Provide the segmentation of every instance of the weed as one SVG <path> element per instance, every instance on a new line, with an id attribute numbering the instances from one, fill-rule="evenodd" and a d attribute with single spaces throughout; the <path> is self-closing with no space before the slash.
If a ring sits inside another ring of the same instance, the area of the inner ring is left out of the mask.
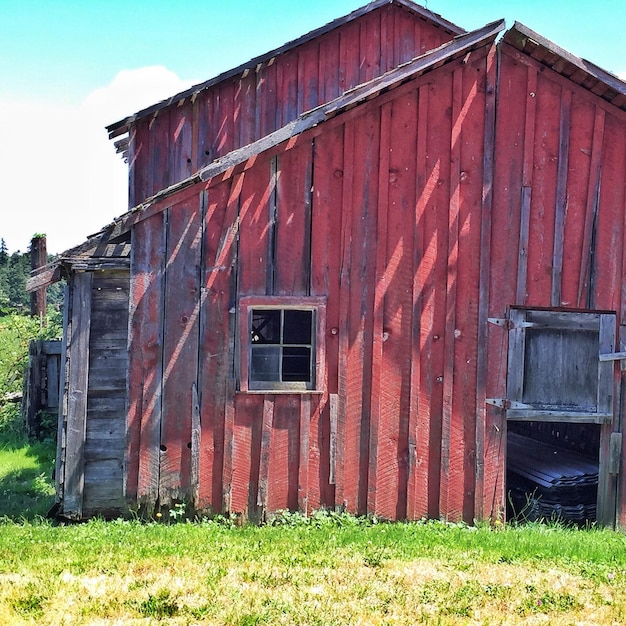
<path id="1" fill-rule="evenodd" d="M 155 594 L 149 594 L 147 599 L 140 602 L 131 602 L 130 604 L 144 617 L 154 618 L 160 620 L 166 618 L 173 617 L 178 614 L 179 608 L 176 600 L 171 597 L 171 592 L 167 589 L 161 589 Z"/>
<path id="2" fill-rule="evenodd" d="M 172 521 L 177 522 L 183 521 L 186 517 L 187 513 L 187 508 L 185 503 L 180 502 L 175 504 L 172 508 L 169 509 L 169 516 Z"/>
<path id="3" fill-rule="evenodd" d="M 28 583 L 24 591 L 13 600 L 12 605 L 15 612 L 22 616 L 37 619 L 43 616 L 44 612 L 44 607 L 49 598 L 40 591 L 34 583 Z"/>

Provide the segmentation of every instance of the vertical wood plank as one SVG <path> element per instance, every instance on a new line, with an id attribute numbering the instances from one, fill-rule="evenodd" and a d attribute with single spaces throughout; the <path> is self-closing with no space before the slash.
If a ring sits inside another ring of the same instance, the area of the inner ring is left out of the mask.
<path id="1" fill-rule="evenodd" d="M 308 395 L 303 395 L 300 400 L 299 441 L 298 483 L 298 510 L 307 516 L 309 512 L 308 504 L 309 500 L 309 462 L 311 446 L 310 445 L 311 409 L 311 397 Z"/>
<path id="2" fill-rule="evenodd" d="M 227 358 L 225 366 L 227 370 L 226 385 L 224 401 L 224 428 L 222 484 L 223 509 L 227 512 L 235 512 L 234 483 L 235 435 L 236 402 L 235 392 L 236 388 L 235 363 L 236 309 L 235 304 L 238 290 L 239 274 L 238 262 L 239 252 L 238 240 L 242 210 L 242 191 L 246 176 L 242 173 L 232 179 L 227 203 L 225 224 L 216 257 L 216 267 L 226 266 L 230 268 L 230 273 L 228 279 L 228 290 L 220 291 L 220 294 L 228 293 L 227 340 Z"/>
<path id="3" fill-rule="evenodd" d="M 240 221 L 241 227 L 238 234 L 239 240 L 239 268 L 238 287 L 240 295 L 260 295 L 266 293 L 266 274 L 270 253 L 269 229 L 270 219 L 270 200 L 272 196 L 274 181 L 272 177 L 270 163 L 266 157 L 258 161 L 246 174 L 246 178 L 243 184 L 241 195 Z"/>
<path id="4" fill-rule="evenodd" d="M 131 465 L 138 457 L 137 490 L 137 504 L 150 510 L 155 504 L 158 497 L 162 385 L 163 298 L 164 264 L 166 245 L 166 224 L 167 212 L 163 212 L 141 222 L 134 227 L 132 237 L 129 330 L 129 415 L 128 420 L 129 442 L 126 462 Z M 130 473 L 128 486 L 132 486 Z"/>
<path id="5" fill-rule="evenodd" d="M 239 125 L 238 130 L 239 146 L 244 146 L 250 144 L 255 138 L 256 114 L 256 73 L 255 68 L 243 70 L 240 80 L 240 89 L 237 93 L 238 97 L 236 103 L 239 113 Z"/>
<path id="6" fill-rule="evenodd" d="M 264 404 L 264 397 L 260 395 L 236 394 L 234 401 L 234 421 L 232 431 L 232 479 L 230 485 L 231 511 L 256 522 L 261 520 L 260 515 L 264 512 L 258 503 L 261 499 L 259 493 L 262 441 L 262 436 Z"/>
<path id="7" fill-rule="evenodd" d="M 71 330 L 70 319 L 70 302 L 71 294 L 69 286 L 66 281 L 63 294 L 63 333 L 61 343 L 61 355 L 59 389 L 60 396 L 58 408 L 57 427 L 57 440 L 55 470 L 55 491 L 59 498 L 64 498 L 64 482 L 66 443 L 66 428 L 68 412 L 68 369 L 69 365 L 68 356 L 68 335 Z M 124 494 L 128 493 L 126 485 L 128 472 L 124 471 Z M 136 486 L 134 496 L 136 496 Z"/>
<path id="8" fill-rule="evenodd" d="M 272 435 L 274 412 L 274 395 L 263 395 L 262 431 L 261 438 L 261 447 L 259 473 L 257 504 L 262 510 L 262 518 L 265 519 L 268 511 L 268 496 L 270 469 L 270 448 Z"/>
<path id="9" fill-rule="evenodd" d="M 257 93 L 256 97 L 258 113 L 260 120 L 260 127 L 258 133 L 257 138 L 263 137 L 276 129 L 276 112 L 278 105 L 277 99 L 278 95 L 277 72 L 277 65 L 276 58 L 272 58 L 261 66 L 257 74 Z"/>
<path id="10" fill-rule="evenodd" d="M 338 413 L 339 405 L 338 394 L 329 394 L 330 414 L 330 423 L 329 466 L 329 482 L 334 485 L 336 484 L 337 458 L 338 456 Z"/>
<path id="11" fill-rule="evenodd" d="M 373 332 L 373 311 L 375 272 L 375 259 L 377 210 L 380 127 L 380 109 L 372 109 L 358 119 L 359 132 L 355 132 L 353 159 L 358 160 L 358 167 L 354 168 L 354 199 L 356 211 L 352 214 L 351 236 L 356 244 L 352 246 L 349 319 L 350 344 L 348 354 L 348 381 L 346 423 L 346 465 L 350 478 L 346 476 L 345 495 L 348 490 L 351 496 L 346 499 L 352 512 L 365 513 L 367 506 L 367 492 L 371 398 L 370 394 Z"/>
<path id="12" fill-rule="evenodd" d="M 411 409 L 412 422 L 409 427 L 409 447 L 415 450 L 410 469 L 409 478 L 407 514 L 410 519 L 421 519 L 429 514 L 429 485 L 431 416 L 429 406 L 432 383 L 426 372 L 428 368 L 428 356 L 426 350 L 428 340 L 426 327 L 430 327 L 432 320 L 430 316 L 426 317 L 429 311 L 425 290 L 430 274 L 430 258 L 425 256 L 426 238 L 426 210 L 429 197 L 436 182 L 428 176 L 427 165 L 427 149 L 429 94 L 429 86 L 421 86 L 418 93 L 418 106 L 416 151 L 417 195 L 413 228 L 414 248 L 413 262 L 414 274 L 412 289 L 413 308 L 411 372 L 411 387 L 412 391 Z"/>
<path id="13" fill-rule="evenodd" d="M 530 216 L 532 188 L 529 186 L 523 186 L 521 190 L 520 225 L 520 234 L 518 246 L 517 279 L 516 283 L 517 287 L 515 303 L 519 304 L 524 304 L 527 297 L 526 289 L 528 272 L 528 254 L 530 223 Z"/>
<path id="14" fill-rule="evenodd" d="M 231 231 L 237 228 L 237 196 L 229 203 L 231 188 L 229 180 L 202 194 L 204 210 L 200 323 L 200 340 L 201 356 L 198 378 L 201 400 L 201 433 L 199 499 L 200 508 L 215 511 L 223 510 L 223 486 L 224 442 L 227 400 L 229 396 L 227 381 L 233 377 L 229 360 L 229 321 L 230 279 L 235 257 L 236 237 Z"/>
<path id="15" fill-rule="evenodd" d="M 379 155 L 380 163 L 378 174 L 377 223 L 377 236 L 378 244 L 375 250 L 375 273 L 373 327 L 372 372 L 370 391 L 371 399 L 371 410 L 369 440 L 368 480 L 367 513 L 378 513 L 377 498 L 379 459 L 383 466 L 385 459 L 379 458 L 379 438 L 387 436 L 383 413 L 385 409 L 381 396 L 382 390 L 383 344 L 385 297 L 388 287 L 385 269 L 387 254 L 387 228 L 389 189 L 390 133 L 392 110 L 391 102 L 381 108 L 380 151 Z M 387 484 L 382 488 L 387 491 L 393 491 L 393 485 Z"/>
<path id="16" fill-rule="evenodd" d="M 610 459 L 611 438 L 614 431 L 614 423 L 600 425 L 599 473 L 598 482 L 597 511 L 597 520 L 599 524 L 610 527 L 615 527 L 618 488 L 616 476 L 610 473 L 609 463 Z M 614 373 L 615 363 L 611 361 L 599 363 L 598 390 L 598 410 L 614 409 Z M 599 353 L 609 353 L 615 350 L 615 317 L 611 315 L 600 315 L 599 340 Z"/>
<path id="17" fill-rule="evenodd" d="M 581 259 L 581 273 L 579 279 L 577 302 L 579 307 L 584 306 L 585 300 L 590 289 L 591 265 L 593 250 L 593 232 L 596 219 L 599 201 L 601 179 L 602 157 L 602 150 L 604 137 L 605 113 L 603 108 L 597 106 L 595 116 L 589 181 L 585 215 L 584 234 Z"/>
<path id="18" fill-rule="evenodd" d="M 169 156 L 169 169 L 168 186 L 187 178 L 192 174 L 193 152 L 192 126 L 193 108 L 191 100 L 187 98 L 170 111 L 170 126 L 169 130 L 170 140 L 166 155 Z M 155 188 L 154 193 L 160 190 Z"/>
<path id="19" fill-rule="evenodd" d="M 454 520 L 460 517 L 458 509 L 453 503 L 454 492 L 460 481 L 455 467 L 451 469 L 451 454 L 454 454 L 456 445 L 463 448 L 463 437 L 453 433 L 453 410 L 452 401 L 455 373 L 454 367 L 455 349 L 456 307 L 459 236 L 460 186 L 461 134 L 462 82 L 463 76 L 461 67 L 454 71 L 452 82 L 452 131 L 450 139 L 450 188 L 447 257 L 446 302 L 444 346 L 445 358 L 443 370 L 443 395 L 441 449 L 441 478 L 439 510 L 441 514 Z"/>
<path id="20" fill-rule="evenodd" d="M 341 217 L 341 256 L 339 291 L 344 294 L 339 303 L 338 350 L 338 389 L 335 470 L 334 474 L 335 494 L 335 505 L 337 509 L 342 509 L 347 505 L 346 498 L 346 480 L 349 475 L 346 471 L 346 447 L 347 443 L 346 422 L 348 383 L 348 354 L 350 347 L 350 331 L 348 321 L 351 295 L 350 284 L 352 235 L 351 231 L 354 185 L 354 164 L 352 157 L 354 149 L 355 133 L 354 124 L 347 124 L 344 130 L 343 155 L 343 181 Z"/>
<path id="21" fill-rule="evenodd" d="M 493 210 L 496 138 L 496 76 L 497 65 L 496 50 L 493 46 L 487 55 L 486 75 L 483 171 L 480 213 L 480 235 L 477 351 L 476 360 L 476 428 L 475 437 L 476 449 L 474 515 L 479 519 L 484 519 L 493 514 L 493 510 L 487 510 L 485 505 L 489 498 L 490 485 L 497 484 L 498 474 L 502 470 L 494 465 L 491 449 L 494 432 L 492 416 L 488 414 L 486 405 L 487 389 L 489 337 L 488 327 L 490 275 L 492 248 L 492 218 Z"/>
<path id="22" fill-rule="evenodd" d="M 68 380 L 69 395 L 68 400 L 68 414 L 66 430 L 66 450 L 64 488 L 64 514 L 71 518 L 78 519 L 82 518 L 84 481 L 84 454 L 87 413 L 88 385 L 89 342 L 91 322 L 91 294 L 92 272 L 79 272 L 74 275 L 73 286 L 71 320 L 71 337 L 69 341 L 70 361 Z"/>
<path id="23" fill-rule="evenodd" d="M 164 291 L 164 321 L 161 441 L 161 459 L 159 483 L 159 500 L 162 505 L 169 506 L 175 501 L 182 501 L 189 498 L 193 402 L 192 387 L 197 379 L 198 361 L 198 321 L 200 292 L 199 275 L 202 228 L 199 197 L 195 196 L 169 210 Z"/>
<path id="24" fill-rule="evenodd" d="M 429 516 L 435 518 L 446 513 L 440 510 L 440 498 L 442 462 L 443 381 L 444 377 L 445 355 L 446 299 L 448 241 L 448 214 L 440 208 L 447 207 L 449 203 L 451 116 L 448 108 L 452 95 L 452 75 L 442 75 L 440 80 L 430 85 L 428 119 L 426 185 L 428 192 L 425 210 L 425 244 L 423 262 L 428 273 L 424 287 L 422 317 L 422 355 L 430 357 L 423 359 L 424 390 L 428 390 L 428 400 L 430 425 L 429 480 Z"/>
<path id="25" fill-rule="evenodd" d="M 150 161 L 147 175 L 148 179 L 148 194 L 152 195 L 165 188 L 170 184 L 170 181 L 173 176 L 170 172 L 170 120 L 171 114 L 168 110 L 156 112 L 150 119 L 149 124 Z"/>
<path id="26" fill-rule="evenodd" d="M 232 150 L 236 147 L 234 136 L 235 112 L 234 108 L 235 104 L 235 87 L 236 83 L 233 81 L 228 81 L 216 86 L 213 96 L 213 110 L 214 120 L 212 125 L 213 131 L 213 141 L 210 150 L 211 154 L 214 159 L 224 155 Z"/>
<path id="27" fill-rule="evenodd" d="M 570 125 L 572 92 L 567 89 L 563 91 L 561 102 L 559 140 L 558 167 L 556 185 L 556 198 L 552 274 L 551 306 L 556 307 L 561 306 L 562 294 L 562 279 L 563 257 L 564 231 L 567 200 L 567 184 L 569 157 Z"/>
<path id="28" fill-rule="evenodd" d="M 283 153 L 279 158 L 280 175 L 277 188 L 278 202 L 276 236 L 276 277 L 275 286 L 277 295 L 307 295 L 310 291 L 311 253 L 311 178 L 312 144 L 308 142 Z"/>
<path id="29" fill-rule="evenodd" d="M 515 303 L 519 305 L 525 304 L 527 295 L 526 291 L 528 259 L 528 246 L 530 223 L 530 210 L 533 176 L 533 150 L 535 133 L 537 102 L 537 70 L 532 66 L 528 66 L 526 80 L 526 96 L 525 101 L 526 107 L 525 114 L 523 144 L 523 155 L 522 188 L 518 262 L 517 269 L 516 296 Z"/>
<path id="30" fill-rule="evenodd" d="M 387 215 L 379 218 L 386 221 L 386 251 L 382 281 L 384 285 L 380 409 L 381 416 L 379 434 L 377 511 L 380 516 L 392 519 L 404 519 L 407 515 L 407 502 L 409 454 L 409 424 L 413 410 L 417 416 L 417 409 L 410 403 L 413 390 L 411 382 L 412 328 L 413 320 L 414 232 L 416 193 L 416 169 L 415 146 L 417 126 L 417 92 L 413 91 L 392 102 L 388 144 L 389 164 L 381 164 L 380 181 L 386 180 L 385 188 L 388 198 L 386 205 Z M 381 155 L 385 130 L 381 126 Z M 384 232 L 384 222 L 379 224 L 379 233 Z M 382 233 L 378 240 L 382 242 Z"/>
<path id="31" fill-rule="evenodd" d="M 298 510 L 299 494 L 299 466 L 301 446 L 300 431 L 301 403 L 303 396 L 296 394 L 283 394 L 275 396 L 274 402 L 271 438 L 271 449 L 269 455 L 269 479 L 267 505 L 267 510 L 271 512 L 281 510 Z M 263 454 L 263 445 L 261 439 L 261 457 Z"/>
<path id="32" fill-rule="evenodd" d="M 334 481 L 330 481 L 330 407 L 329 394 L 337 394 L 338 387 L 340 307 L 343 299 L 339 297 L 342 250 L 342 246 L 334 244 L 335 238 L 342 233 L 342 198 L 344 181 L 343 144 L 343 126 L 339 126 L 316 138 L 313 150 L 313 170 L 312 179 L 314 191 L 311 212 L 311 275 L 310 290 L 312 296 L 327 295 L 325 349 L 327 379 L 324 385 L 324 394 L 319 400 L 320 407 L 317 442 L 320 458 L 319 488 L 321 501 L 328 506 L 335 504 Z"/>
<path id="33" fill-rule="evenodd" d="M 623 243 L 624 239 L 623 210 L 626 198 L 626 188 L 623 183 L 624 154 L 626 150 L 626 126 L 616 117 L 610 115 L 605 117 L 605 126 L 601 177 L 602 182 L 598 205 L 595 234 L 596 241 L 594 248 L 592 272 L 593 296 L 591 300 L 596 308 L 606 310 L 619 310 L 620 306 L 623 281 L 622 273 L 624 248 Z"/>
<path id="34" fill-rule="evenodd" d="M 148 120 L 144 119 L 137 122 L 131 129 L 129 133 L 129 207 L 134 207 L 148 196 L 150 191 L 148 174 L 150 169 L 148 166 L 150 157 L 151 144 L 150 137 L 149 124 Z"/>
<path id="35" fill-rule="evenodd" d="M 215 124 L 213 107 L 214 103 L 213 92 L 206 92 L 201 95 L 200 93 L 194 103 L 194 117 L 197 121 L 194 132 L 195 158 L 195 171 L 207 165 L 213 161 L 212 145 L 215 132 L 214 125 Z"/>
<path id="36" fill-rule="evenodd" d="M 192 405 L 191 436 L 190 447 L 191 451 L 190 474 L 190 492 L 191 502 L 195 510 L 199 510 L 199 491 L 200 469 L 200 453 L 201 431 L 200 410 L 197 383 L 192 383 Z"/>
<path id="37" fill-rule="evenodd" d="M 555 157 L 559 152 L 559 135 L 562 88 L 557 82 L 551 80 L 543 74 L 539 74 L 536 97 L 537 103 L 535 136 L 536 140 L 533 145 L 533 182 L 528 247 L 528 275 L 526 289 L 527 297 L 526 304 L 533 306 L 541 306 L 547 304 L 552 288 L 552 274 L 554 230 L 555 225 L 556 187 L 558 164 Z"/>

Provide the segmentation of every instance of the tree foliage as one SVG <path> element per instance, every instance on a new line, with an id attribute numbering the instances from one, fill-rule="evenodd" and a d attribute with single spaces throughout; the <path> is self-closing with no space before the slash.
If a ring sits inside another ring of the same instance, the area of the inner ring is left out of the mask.
<path id="1" fill-rule="evenodd" d="M 24 253 L 17 251 L 10 254 L 5 243 L 4 239 L 0 239 L 0 316 L 14 313 L 26 315 L 30 312 L 30 296 L 25 289 L 26 282 L 30 274 L 30 252 Z M 63 293 L 63 287 L 61 283 L 57 283 L 47 288 L 47 306 L 55 310 L 62 309 Z M 54 260 L 54 256 L 48 255 L 48 261 Z"/>
<path id="2" fill-rule="evenodd" d="M 4 440 L 7 436 L 14 438 L 23 428 L 20 412 L 20 404 L 14 400 L 22 391 L 24 373 L 28 363 L 29 342 L 33 339 L 56 339 L 62 336 L 62 317 L 63 287 L 60 282 L 47 288 L 47 315 L 42 319 L 30 318 L 30 294 L 26 292 L 25 286 L 30 273 L 30 253 L 13 252 L 9 253 L 5 241 L 0 238 L 0 440 Z M 49 256 L 47 260 L 52 261 L 55 257 Z"/>

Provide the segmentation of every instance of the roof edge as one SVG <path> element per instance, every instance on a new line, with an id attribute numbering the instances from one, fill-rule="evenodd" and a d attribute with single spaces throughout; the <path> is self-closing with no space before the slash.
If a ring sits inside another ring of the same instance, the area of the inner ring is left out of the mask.
<path id="1" fill-rule="evenodd" d="M 493 42 L 506 25 L 502 18 L 470 33 L 463 35 L 401 65 L 370 81 L 352 88 L 336 98 L 304 113 L 281 128 L 251 143 L 236 149 L 212 162 L 187 178 L 156 193 L 122 215 L 107 228 L 113 227 L 116 236 L 120 236 L 123 230 L 136 221 L 130 215 L 139 213 L 159 202 L 197 183 L 206 182 L 229 171 L 248 160 L 310 129 L 339 114 L 373 98 L 382 93 L 390 91 L 416 77 L 439 67 L 452 60 Z"/>
<path id="2" fill-rule="evenodd" d="M 221 73 L 213 78 L 197 84 L 170 97 L 156 103 L 105 127 L 109 135 L 110 140 L 127 132 L 131 124 L 147 116 L 170 106 L 195 94 L 236 76 L 302 44 L 384 6 L 394 4 L 402 7 L 456 36 L 466 34 L 465 30 L 424 7 L 409 0 L 374 0 L 366 5 L 313 30 L 268 52 L 253 58 L 236 67 Z"/>
<path id="3" fill-rule="evenodd" d="M 626 83 L 614 74 L 583 58 L 579 57 L 568 51 L 516 20 L 513 25 L 505 34 L 502 41 L 512 46 L 522 53 L 578 84 L 620 109 L 626 111 Z M 604 93 L 600 93 L 598 89 L 589 87 L 589 81 L 595 81 L 603 84 L 607 88 Z M 556 66 L 546 61 L 550 56 L 557 57 L 565 62 Z M 542 58 L 537 58 L 532 54 L 538 47 L 543 49 Z M 570 66 L 567 72 L 564 70 L 566 64 Z"/>

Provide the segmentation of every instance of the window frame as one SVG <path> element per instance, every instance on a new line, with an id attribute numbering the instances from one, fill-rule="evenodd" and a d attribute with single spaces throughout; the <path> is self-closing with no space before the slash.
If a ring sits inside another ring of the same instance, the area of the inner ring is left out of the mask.
<path id="1" fill-rule="evenodd" d="M 614 380 L 614 361 L 600 358 L 613 352 L 616 339 L 616 313 L 611 311 L 598 311 L 567 309 L 556 309 L 525 307 L 513 307 L 509 310 L 508 321 L 509 335 L 506 394 L 506 412 L 507 420 L 518 421 L 547 421 L 597 423 L 609 423 L 613 420 Z M 524 401 L 526 371 L 525 364 L 527 330 L 573 330 L 598 332 L 598 349 L 597 386 L 595 411 L 555 405 L 548 408 L 538 403 Z"/>
<path id="2" fill-rule="evenodd" d="M 315 296 L 246 296 L 239 299 L 239 347 L 240 363 L 239 390 L 244 393 L 273 394 L 279 393 L 302 394 L 323 392 L 326 384 L 325 365 L 325 348 L 326 298 Z M 251 383 L 249 376 L 252 351 L 251 335 L 252 311 L 260 309 L 271 310 L 304 310 L 313 312 L 312 343 L 311 347 L 313 363 L 312 368 L 313 380 L 309 382 L 301 381 L 292 381 L 288 382 L 280 381 L 256 381 Z"/>

